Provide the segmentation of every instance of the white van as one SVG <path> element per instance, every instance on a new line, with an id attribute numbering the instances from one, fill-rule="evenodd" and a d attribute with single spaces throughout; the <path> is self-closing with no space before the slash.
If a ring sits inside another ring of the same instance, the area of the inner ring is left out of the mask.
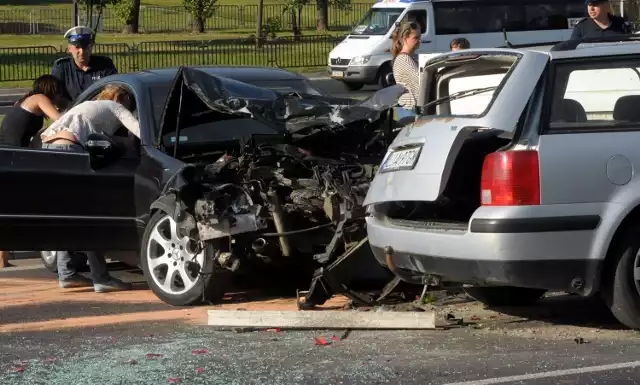
<path id="1" fill-rule="evenodd" d="M 386 75 L 391 72 L 391 58 L 392 36 L 396 22 L 409 21 L 416 21 L 422 26 L 422 36 L 418 54 L 435 54 L 449 51 L 450 42 L 455 38 L 464 37 L 470 42 L 472 48 L 483 48 L 500 47 L 505 45 L 503 30 L 507 32 L 509 41 L 515 45 L 522 45 L 567 40 L 570 36 L 574 25 L 586 16 L 586 7 L 583 0 L 378 0 L 361 21 L 345 39 L 330 52 L 328 63 L 330 77 L 341 81 L 351 90 L 356 90 L 367 84 L 380 84 L 386 87 Z"/>

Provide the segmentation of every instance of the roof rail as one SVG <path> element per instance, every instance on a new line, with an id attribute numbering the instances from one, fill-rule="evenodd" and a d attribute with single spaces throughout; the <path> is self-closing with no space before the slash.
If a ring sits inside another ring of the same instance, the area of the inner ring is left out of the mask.
<path id="1" fill-rule="evenodd" d="M 550 42 L 541 42 L 524 44 L 520 44 L 518 45 L 509 43 L 509 45 L 507 45 L 496 47 L 499 48 L 511 48 L 515 49 L 522 48 L 527 48 L 543 46 L 554 46 L 558 44 L 560 42 L 556 41 L 552 41 Z"/>
<path id="2" fill-rule="evenodd" d="M 617 36 L 600 37 L 592 38 L 588 38 L 569 40 L 561 42 L 555 45 L 551 49 L 551 51 L 568 51 L 575 50 L 580 44 L 599 43 L 608 43 L 631 42 L 640 42 L 640 35 L 619 35 Z"/>

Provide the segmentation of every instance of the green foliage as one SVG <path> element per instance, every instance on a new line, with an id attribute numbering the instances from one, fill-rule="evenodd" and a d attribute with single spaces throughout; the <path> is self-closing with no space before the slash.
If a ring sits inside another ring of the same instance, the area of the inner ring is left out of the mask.
<path id="1" fill-rule="evenodd" d="M 271 38 L 275 38 L 276 36 L 276 32 L 281 31 L 282 29 L 282 21 L 280 17 L 270 17 L 268 18 L 267 18 L 263 25 L 262 29 L 264 34 Z"/>
<path id="2" fill-rule="evenodd" d="M 330 7 L 339 9 L 345 11 L 351 11 L 352 7 L 352 1 L 350 0 L 329 0 L 328 2 L 328 6 Z"/>
<path id="3" fill-rule="evenodd" d="M 133 9 L 134 0 L 111 0 L 116 17 L 119 22 L 125 25 L 131 23 L 134 16 Z"/>
<path id="4" fill-rule="evenodd" d="M 216 7 L 217 0 L 182 0 L 183 5 L 188 12 L 195 18 L 199 20 L 205 20 L 210 18 L 214 15 Z"/>

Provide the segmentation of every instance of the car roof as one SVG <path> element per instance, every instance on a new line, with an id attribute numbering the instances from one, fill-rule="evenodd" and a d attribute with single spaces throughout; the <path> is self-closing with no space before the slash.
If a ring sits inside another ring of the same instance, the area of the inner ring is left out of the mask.
<path id="1" fill-rule="evenodd" d="M 245 66 L 241 67 L 223 66 L 189 66 L 187 67 L 201 70 L 210 74 L 231 78 L 240 81 L 285 80 L 308 80 L 304 76 L 293 72 L 278 68 L 253 67 Z M 117 80 L 132 83 L 159 84 L 171 82 L 175 77 L 178 71 L 179 67 L 167 68 L 147 70 L 124 74 L 113 75 L 108 78 L 112 81 Z"/>

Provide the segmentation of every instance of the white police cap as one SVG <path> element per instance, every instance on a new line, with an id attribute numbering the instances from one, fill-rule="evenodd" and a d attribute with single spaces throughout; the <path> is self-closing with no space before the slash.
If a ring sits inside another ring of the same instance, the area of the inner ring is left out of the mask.
<path id="1" fill-rule="evenodd" d="M 64 36 L 70 44 L 79 45 L 84 45 L 93 43 L 95 35 L 94 30 L 88 27 L 84 26 L 76 26 L 71 28 L 66 32 Z"/>

